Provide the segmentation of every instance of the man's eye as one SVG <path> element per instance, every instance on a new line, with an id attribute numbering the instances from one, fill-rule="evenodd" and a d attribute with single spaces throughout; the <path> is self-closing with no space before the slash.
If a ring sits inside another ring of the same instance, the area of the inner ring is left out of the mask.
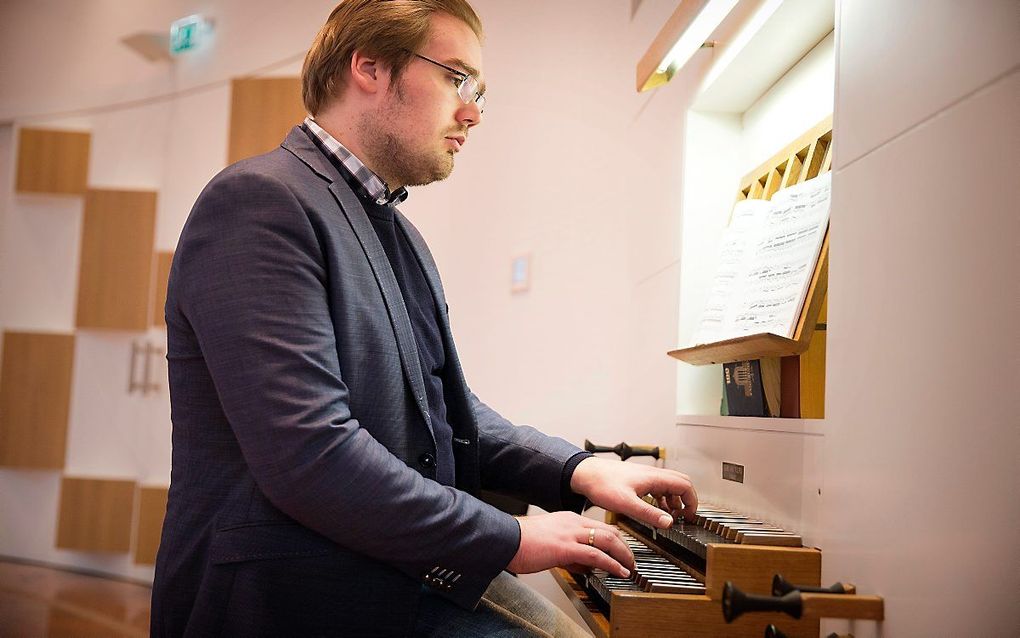
<path id="1" fill-rule="evenodd" d="M 451 75 L 449 78 L 452 83 L 453 84 L 459 87 L 459 86 L 464 80 L 464 78 L 455 75 Z"/>

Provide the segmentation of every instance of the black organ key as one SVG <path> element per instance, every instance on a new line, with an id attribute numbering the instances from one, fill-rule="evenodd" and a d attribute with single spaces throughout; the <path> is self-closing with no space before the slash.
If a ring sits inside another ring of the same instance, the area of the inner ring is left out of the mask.
<path id="1" fill-rule="evenodd" d="M 629 578 L 618 578 L 601 569 L 592 570 L 585 579 L 585 583 L 590 591 L 607 606 L 611 603 L 612 593 L 629 591 L 680 594 L 706 594 L 705 586 L 693 576 L 625 531 L 620 530 L 622 539 L 634 555 L 635 565 Z"/>
<path id="2" fill-rule="evenodd" d="M 712 543 L 721 544 L 732 543 L 797 547 L 802 546 L 801 537 L 797 534 L 768 523 L 722 508 L 709 506 L 699 508 L 693 524 L 680 519 L 671 527 L 664 530 L 659 530 L 638 521 L 630 521 L 654 539 L 665 538 L 701 559 L 707 559 L 707 546 Z"/>
<path id="3" fill-rule="evenodd" d="M 762 523 L 758 524 L 750 524 L 728 525 L 721 530 L 721 534 L 726 538 L 730 540 L 736 540 L 737 534 L 742 531 L 782 532 L 782 528 Z"/>
<path id="4" fill-rule="evenodd" d="M 703 595 L 706 593 L 705 586 L 697 583 L 692 584 L 674 583 L 654 583 L 647 591 L 654 593 L 667 593 L 678 594 Z"/>
<path id="5" fill-rule="evenodd" d="M 630 579 L 619 578 L 612 576 L 604 570 L 598 569 L 593 569 L 589 574 L 586 580 L 588 586 L 605 604 L 609 605 L 613 591 L 642 591 L 639 586 Z"/>

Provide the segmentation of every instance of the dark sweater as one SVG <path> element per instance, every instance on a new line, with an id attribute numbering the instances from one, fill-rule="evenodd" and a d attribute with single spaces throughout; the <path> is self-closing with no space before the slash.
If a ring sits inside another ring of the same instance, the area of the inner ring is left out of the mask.
<path id="1" fill-rule="evenodd" d="M 390 205 L 379 205 L 362 196 L 361 200 L 386 254 L 401 291 L 414 334 L 424 379 L 433 433 L 436 441 L 436 481 L 444 485 L 455 486 L 455 463 L 452 446 L 453 430 L 447 419 L 447 399 L 444 388 L 446 356 L 437 319 L 437 307 L 426 277 L 405 234 L 395 221 L 395 209 Z"/>

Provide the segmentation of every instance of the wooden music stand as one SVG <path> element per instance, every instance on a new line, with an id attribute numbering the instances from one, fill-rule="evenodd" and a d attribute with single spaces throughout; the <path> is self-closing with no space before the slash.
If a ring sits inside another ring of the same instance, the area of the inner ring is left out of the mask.
<path id="1" fill-rule="evenodd" d="M 797 357 L 807 351 L 821 313 L 827 290 L 829 236 L 826 232 L 793 338 L 767 333 L 756 334 L 674 350 L 667 353 L 672 357 L 693 365 L 719 364 L 766 358 Z M 832 139 L 832 117 L 829 116 L 742 179 L 737 199 L 770 199 L 777 191 L 813 178 L 831 169 Z"/>

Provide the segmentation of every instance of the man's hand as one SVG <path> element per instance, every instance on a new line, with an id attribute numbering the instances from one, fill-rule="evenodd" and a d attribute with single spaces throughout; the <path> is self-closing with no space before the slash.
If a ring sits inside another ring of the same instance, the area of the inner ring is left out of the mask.
<path id="1" fill-rule="evenodd" d="M 593 504 L 614 512 L 628 516 L 659 528 L 665 528 L 673 525 L 673 517 L 681 516 L 692 521 L 698 506 L 697 495 L 690 479 L 687 475 L 671 470 L 649 466 L 590 457 L 580 462 L 576 467 L 572 476 L 570 486 L 573 491 L 584 496 Z M 645 494 L 651 494 L 660 505 L 661 510 L 641 499 Z"/>
<path id="2" fill-rule="evenodd" d="M 518 517 L 521 533 L 521 541 L 518 551 L 507 567 L 513 573 L 534 573 L 554 567 L 565 567 L 573 571 L 582 571 L 587 568 L 603 569 L 619 577 L 627 578 L 634 565 L 634 558 L 615 527 L 570 512 L 558 512 L 547 514 Z"/>

